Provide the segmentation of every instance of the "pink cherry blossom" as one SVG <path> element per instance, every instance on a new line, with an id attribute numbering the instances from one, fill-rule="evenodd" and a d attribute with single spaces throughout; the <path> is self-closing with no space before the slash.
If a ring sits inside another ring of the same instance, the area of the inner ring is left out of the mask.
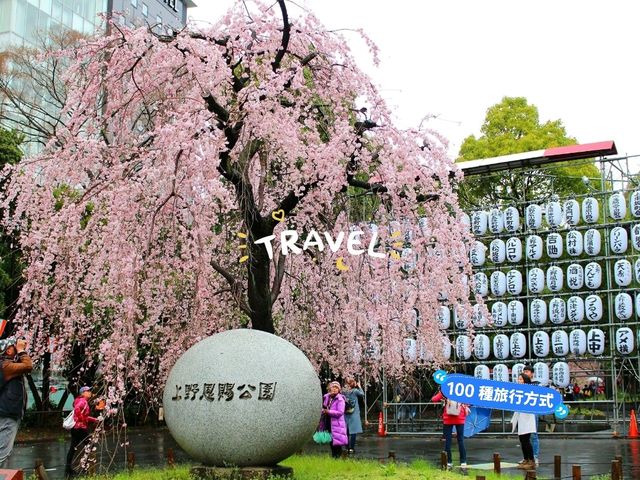
<path id="1" fill-rule="evenodd" d="M 386 374 L 397 375 L 419 364 L 441 364 L 444 338 L 435 319 L 442 304 L 455 305 L 470 314 L 467 246 L 470 240 L 452 184 L 462 175 L 446 153 L 446 141 L 433 131 L 399 129 L 371 80 L 359 70 L 341 36 L 328 32 L 311 13 L 289 19 L 289 27 L 283 29 L 282 10 L 257 2 L 249 13 L 241 3 L 208 30 L 183 30 L 174 37 L 157 36 L 144 29 L 131 30 L 112 23 L 112 35 L 87 41 L 77 51 L 60 53 L 72 62 L 64 80 L 70 93 L 62 117 L 66 120 L 42 153 L 10 170 L 3 206 L 5 227 L 17 231 L 26 264 L 17 320 L 41 354 L 52 339 L 57 360 L 66 362 L 73 348 L 86 352 L 86 368 L 96 365 L 108 392 L 107 413 L 112 413 L 132 389 L 157 401 L 168 372 L 180 354 L 201 339 L 229 328 L 252 327 L 274 332 L 302 349 L 317 368 L 326 363 L 337 375 L 367 371 L 375 379 L 383 367 Z M 252 242 L 273 232 L 276 253 L 281 229 L 327 232 L 334 236 L 358 226 L 370 236 L 369 221 L 377 224 L 384 259 L 348 254 L 345 241 L 336 253 L 314 249 L 265 261 L 265 250 Z M 413 233 L 409 245 L 417 258 L 412 269 L 389 256 L 394 230 Z M 415 338 L 418 353 L 411 359 L 405 348 L 405 339 Z M 285 222 L 272 220 L 272 211 L 285 210 Z M 342 257 L 349 271 L 336 269 L 337 258 Z M 429 82 L 406 73 L 406 81 Z M 426 219 L 427 228 L 418 228 L 418 218 Z"/>

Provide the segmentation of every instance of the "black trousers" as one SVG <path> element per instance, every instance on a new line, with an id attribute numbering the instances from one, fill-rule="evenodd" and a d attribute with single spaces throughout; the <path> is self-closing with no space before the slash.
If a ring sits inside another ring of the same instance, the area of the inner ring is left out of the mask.
<path id="1" fill-rule="evenodd" d="M 342 446 L 337 446 L 331 445 L 331 450 L 333 459 L 334 458 L 340 458 L 342 454 L 342 450 L 343 450 Z"/>
<path id="2" fill-rule="evenodd" d="M 71 444 L 67 456 L 65 470 L 65 475 L 70 476 L 78 473 L 73 469 L 74 459 L 77 460 L 81 455 L 84 444 L 89 435 L 89 429 L 79 429 L 73 428 L 71 431 Z"/>
<path id="3" fill-rule="evenodd" d="M 523 435 L 519 435 L 519 439 L 521 446 L 523 454 L 524 460 L 529 460 L 533 461 L 534 459 L 533 448 L 531 442 L 531 432 Z"/>

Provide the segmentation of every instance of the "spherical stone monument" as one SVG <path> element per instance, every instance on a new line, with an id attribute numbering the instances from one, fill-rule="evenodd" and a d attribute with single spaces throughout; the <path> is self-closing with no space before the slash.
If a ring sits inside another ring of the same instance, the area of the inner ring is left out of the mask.
<path id="1" fill-rule="evenodd" d="M 174 439 L 191 457 L 210 466 L 233 466 L 238 467 L 271 466 L 288 457 L 310 440 L 317 426 L 322 406 L 322 394 L 319 378 L 306 356 L 292 344 L 274 335 L 255 330 L 239 329 L 216 334 L 201 341 L 185 352 L 178 360 L 169 374 L 163 397 L 165 420 Z"/>

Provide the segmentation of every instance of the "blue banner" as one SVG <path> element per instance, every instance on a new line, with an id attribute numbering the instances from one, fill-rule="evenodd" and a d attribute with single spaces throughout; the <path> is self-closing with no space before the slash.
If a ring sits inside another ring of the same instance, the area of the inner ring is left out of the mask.
<path id="1" fill-rule="evenodd" d="M 548 414 L 553 413 L 559 418 L 565 418 L 569 412 L 569 408 L 563 404 L 562 394 L 553 389 L 536 385 L 494 381 L 482 379 L 460 374 L 447 375 L 445 371 L 439 371 L 434 374 L 435 382 L 440 383 L 443 395 L 449 399 L 463 403 L 480 407 L 536 414 Z"/>

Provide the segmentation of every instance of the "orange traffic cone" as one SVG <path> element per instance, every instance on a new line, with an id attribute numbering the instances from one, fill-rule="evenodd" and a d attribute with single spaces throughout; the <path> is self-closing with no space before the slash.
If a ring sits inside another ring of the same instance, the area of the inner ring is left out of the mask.
<path id="1" fill-rule="evenodd" d="M 379 412 L 378 432 L 378 436 L 382 437 L 386 436 L 385 426 L 384 425 L 383 412 Z"/>
<path id="2" fill-rule="evenodd" d="M 632 408 L 630 416 L 630 421 L 628 434 L 628 438 L 639 438 L 638 429 L 635 411 Z"/>

